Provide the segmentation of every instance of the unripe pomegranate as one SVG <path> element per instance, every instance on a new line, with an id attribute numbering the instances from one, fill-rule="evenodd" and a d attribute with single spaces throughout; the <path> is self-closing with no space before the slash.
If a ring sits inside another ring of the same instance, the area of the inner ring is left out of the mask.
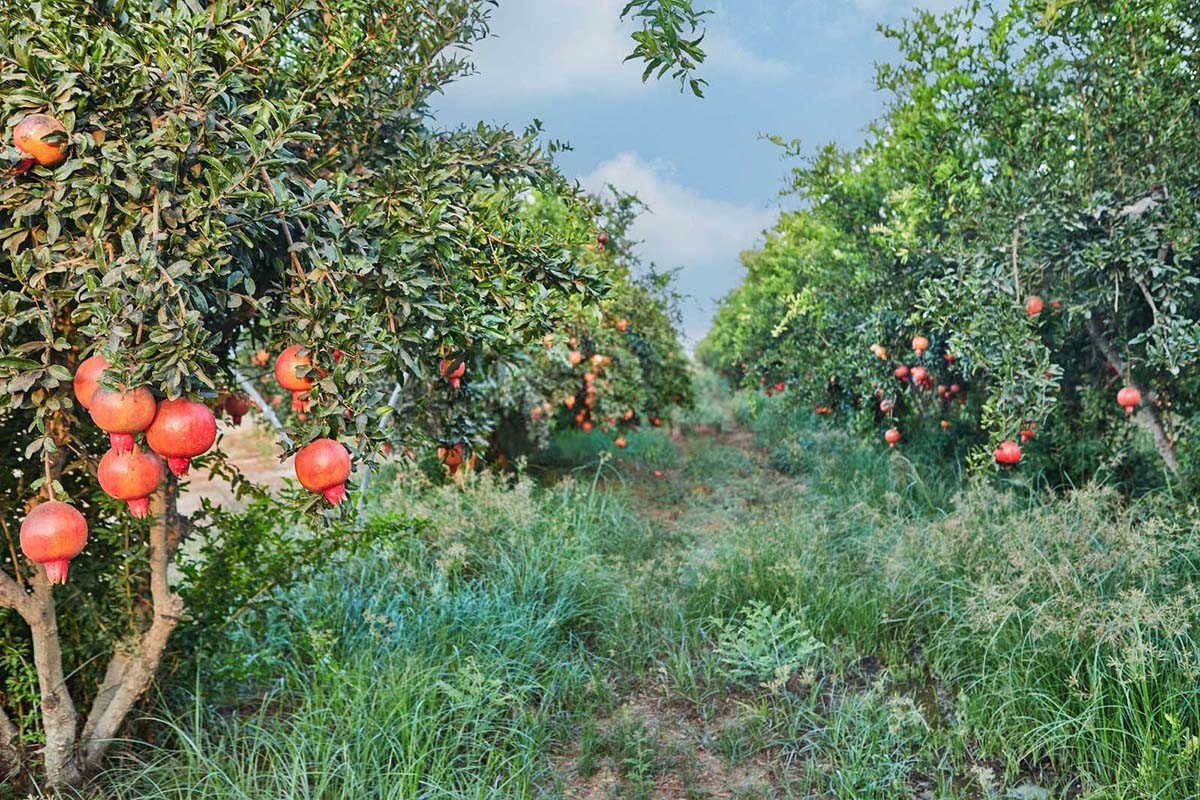
<path id="1" fill-rule="evenodd" d="M 145 430 L 154 420 L 157 403 L 148 389 L 140 387 L 126 391 L 111 391 L 99 386 L 91 395 L 89 411 L 94 423 L 109 434 L 112 448 L 119 453 L 132 451 L 134 443 L 133 434 Z"/>
<path id="2" fill-rule="evenodd" d="M 328 438 L 319 438 L 308 444 L 297 453 L 295 459 L 295 471 L 300 484 L 310 491 L 322 493 L 334 505 L 339 504 L 346 497 L 345 482 L 351 473 L 351 458 L 346 448 L 340 443 Z"/>
<path id="3" fill-rule="evenodd" d="M 878 344 L 874 344 L 868 349 L 881 360 L 886 360 L 888 355 L 887 348 Z"/>
<path id="4" fill-rule="evenodd" d="M 27 154 L 40 165 L 46 167 L 54 167 L 62 163 L 66 157 L 66 141 L 58 142 L 45 141 L 45 137 L 55 133 L 66 135 L 66 128 L 59 120 L 44 114 L 31 114 L 22 119 L 13 129 L 13 141 L 16 148 Z"/>
<path id="5" fill-rule="evenodd" d="M 257 366 L 266 366 L 270 360 L 270 356 L 268 351 L 261 349 L 251 356 L 251 362 Z"/>
<path id="6" fill-rule="evenodd" d="M 1043 299 L 1037 295 L 1032 295 L 1026 300 L 1025 307 L 1026 312 L 1029 317 L 1034 317 L 1041 313 L 1044 307 Z"/>
<path id="7" fill-rule="evenodd" d="M 895 368 L 893 373 L 896 378 L 901 381 L 905 381 L 909 378 L 910 372 L 908 366 L 902 364 Z"/>
<path id="8" fill-rule="evenodd" d="M 63 584 L 67 581 L 69 561 L 80 553 L 86 544 L 88 530 L 85 518 L 72 506 L 64 502 L 51 501 L 42 503 L 31 510 L 22 522 L 19 535 L 21 550 L 31 561 L 44 565 L 47 578 L 51 584 Z"/>
<path id="9" fill-rule="evenodd" d="M 73 381 L 74 396 L 83 408 L 88 409 L 92 395 L 98 386 L 102 371 L 110 365 L 101 354 L 95 354 L 81 362 L 77 368 Z"/>
<path id="10" fill-rule="evenodd" d="M 994 452 L 994 458 L 1000 464 L 1006 467 L 1010 467 L 1018 463 L 1021 458 L 1022 454 L 1021 448 L 1017 443 L 1010 440 L 1004 440 Z"/>
<path id="11" fill-rule="evenodd" d="M 203 404 L 182 397 L 172 400 L 165 400 L 160 404 L 155 418 L 146 432 L 146 441 L 150 448 L 167 459 L 168 466 L 174 474 L 181 476 L 187 473 L 191 458 L 205 452 L 212 446 L 216 436 L 216 420 L 211 410 Z"/>
<path id="12" fill-rule="evenodd" d="M 901 438 L 901 435 L 897 428 L 888 428 L 883 437 L 890 447 L 894 448 Z"/>
<path id="13" fill-rule="evenodd" d="M 274 374 L 281 387 L 291 392 L 293 398 L 292 409 L 301 412 L 308 410 L 307 394 L 314 382 L 306 375 L 311 364 L 311 358 L 301 345 L 291 345 L 279 354 L 274 365 Z"/>
<path id="14" fill-rule="evenodd" d="M 116 499 L 126 501 L 131 515 L 136 518 L 145 517 L 149 511 L 149 496 L 160 484 L 163 476 L 161 459 L 152 454 L 135 449 L 127 453 L 119 453 L 111 449 L 101 458 L 97 473 L 98 482 L 105 492 Z"/>
<path id="15" fill-rule="evenodd" d="M 1118 391 L 1117 400 L 1118 404 L 1125 408 L 1126 414 L 1131 414 L 1134 408 L 1141 404 L 1141 396 L 1140 391 L 1135 387 L 1131 386 L 1127 386 Z"/>
<path id="16" fill-rule="evenodd" d="M 917 336 L 912 339 L 912 347 L 918 358 L 922 356 L 929 346 L 929 340 L 923 336 Z"/>
<path id="17" fill-rule="evenodd" d="M 583 357 L 582 353 L 576 350 L 573 350 L 568 353 L 568 360 L 572 366 L 576 366 L 582 362 Z"/>
<path id="18" fill-rule="evenodd" d="M 224 410 L 230 415 L 233 425 L 237 426 L 240 425 L 242 419 L 253 407 L 253 402 L 244 394 L 238 393 L 234 393 L 227 396 L 224 403 Z"/>

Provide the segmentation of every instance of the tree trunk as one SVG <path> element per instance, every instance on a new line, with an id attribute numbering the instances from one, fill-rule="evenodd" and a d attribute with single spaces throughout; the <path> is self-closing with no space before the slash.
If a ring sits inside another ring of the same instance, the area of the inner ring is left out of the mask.
<path id="1" fill-rule="evenodd" d="M 66 686 L 52 587 L 42 569 L 35 571 L 31 582 L 34 590 L 32 607 L 24 618 L 30 628 L 34 655 L 34 661 L 40 687 L 42 720 L 46 741 L 43 753 L 44 766 L 47 782 L 51 787 L 74 786 L 81 781 L 82 775 L 76 756 L 77 717 L 73 700 Z"/>
<path id="2" fill-rule="evenodd" d="M 107 669 L 105 679 L 94 701 L 81 737 L 82 761 L 87 771 L 96 770 L 137 699 L 147 690 L 155 675 L 168 639 L 184 613 L 182 597 L 171 591 L 168 582 L 168 567 L 178 542 L 179 516 L 176 509 L 177 483 L 173 477 L 169 477 L 162 491 L 154 495 L 151 502 L 151 511 L 154 521 L 149 534 L 151 576 L 150 583 L 153 606 L 153 621 L 131 653 L 124 651 L 118 646 Z"/>
<path id="3" fill-rule="evenodd" d="M 0 782 L 10 779 L 16 775 L 21 769 L 21 754 L 18 745 L 18 730 L 2 707 L 0 707 Z"/>

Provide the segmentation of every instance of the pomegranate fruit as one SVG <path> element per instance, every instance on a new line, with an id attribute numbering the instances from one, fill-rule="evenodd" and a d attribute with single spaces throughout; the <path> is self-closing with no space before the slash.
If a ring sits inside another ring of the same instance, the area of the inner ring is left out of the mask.
<path id="1" fill-rule="evenodd" d="M 212 446 L 216 436 L 216 420 L 211 410 L 205 405 L 182 397 L 172 400 L 165 400 L 161 403 L 151 425 L 146 431 L 146 441 L 150 448 L 167 459 L 168 468 L 179 477 L 187 474 L 190 458 L 202 454 Z"/>
<path id="2" fill-rule="evenodd" d="M 51 584 L 63 584 L 67 581 L 69 561 L 80 553 L 86 544 L 88 531 L 86 519 L 71 504 L 55 501 L 49 501 L 40 504 L 32 509 L 22 522 L 19 535 L 21 550 L 30 560 L 44 566 L 47 578 Z"/>
<path id="3" fill-rule="evenodd" d="M 582 353 L 576 350 L 573 350 L 568 352 L 568 360 L 572 366 L 576 366 L 582 362 L 583 358 Z"/>
<path id="4" fill-rule="evenodd" d="M 466 366 L 465 362 L 459 362 L 456 364 L 452 360 L 444 359 L 440 362 L 439 369 L 440 373 L 449 383 L 452 389 L 456 389 L 460 388 L 462 378 L 465 374 Z"/>
<path id="5" fill-rule="evenodd" d="M 134 443 L 133 434 L 143 431 L 154 421 L 157 403 L 148 389 L 141 387 L 125 391 L 111 391 L 99 386 L 91 395 L 88 409 L 95 424 L 110 435 L 110 444 L 118 453 L 132 451 Z"/>
<path id="6" fill-rule="evenodd" d="M 1010 440 L 1004 440 L 994 452 L 994 458 L 1000 464 L 1006 467 L 1010 467 L 1018 463 L 1021 458 L 1022 454 L 1021 448 L 1017 443 Z"/>
<path id="7" fill-rule="evenodd" d="M 31 114 L 22 119 L 13 129 L 13 142 L 16 148 L 27 154 L 42 167 L 56 167 L 66 159 L 66 129 L 62 123 L 53 117 L 43 114 Z M 63 141 L 53 142 L 44 139 L 52 134 L 62 134 Z"/>
<path id="8" fill-rule="evenodd" d="M 901 438 L 901 435 L 897 428 L 888 428 L 883 437 L 890 447 L 894 448 Z"/>
<path id="9" fill-rule="evenodd" d="M 922 356 L 925 351 L 929 348 L 929 340 L 923 336 L 917 336 L 912 339 L 911 345 L 918 358 Z"/>
<path id="10" fill-rule="evenodd" d="M 336 505 L 342 502 L 346 497 L 345 482 L 351 473 L 351 459 L 348 450 L 340 443 L 328 438 L 319 438 L 308 444 L 296 454 L 294 467 L 297 477 L 302 486 L 310 491 L 322 493 L 330 503 Z"/>
<path id="11" fill-rule="evenodd" d="M 592 422 L 586 419 L 581 425 L 581 426 L 585 433 L 590 433 L 593 429 L 594 426 Z"/>
<path id="12" fill-rule="evenodd" d="M 1130 386 L 1125 386 L 1117 393 L 1117 402 L 1124 408 L 1127 415 L 1132 413 L 1133 409 L 1141 404 L 1141 393 L 1136 387 Z"/>
<path id="13" fill-rule="evenodd" d="M 896 378 L 901 381 L 907 381 L 910 374 L 910 371 L 907 365 L 901 365 L 896 367 L 893 373 Z"/>
<path id="14" fill-rule="evenodd" d="M 564 404 L 567 409 L 573 409 L 576 403 L 576 399 L 574 395 L 564 398 Z"/>
<path id="15" fill-rule="evenodd" d="M 224 410 L 230 415 L 233 425 L 239 426 L 244 416 L 253 408 L 253 403 L 246 394 L 235 393 L 227 396 L 223 405 Z"/>
<path id="16" fill-rule="evenodd" d="M 602 231 L 596 237 L 597 244 L 602 247 L 608 244 L 610 240 L 610 238 L 608 234 Z"/>
<path id="17" fill-rule="evenodd" d="M 1034 317 L 1041 313 L 1044 307 L 1043 299 L 1037 295 L 1032 295 L 1026 300 L 1025 307 L 1026 312 L 1029 317 Z"/>
<path id="18" fill-rule="evenodd" d="M 617 321 L 616 324 L 617 329 L 621 332 L 626 332 L 628 328 L 628 320 L 622 318 Z"/>
<path id="19" fill-rule="evenodd" d="M 893 410 L 894 406 L 893 402 L 888 399 L 884 399 L 880 401 L 878 408 L 881 412 L 886 414 L 891 412 Z"/>
<path id="20" fill-rule="evenodd" d="M 614 441 L 615 446 L 624 449 L 627 445 L 627 440 L 622 436 L 618 436 Z"/>
<path id="21" fill-rule="evenodd" d="M 950 430 L 951 424 L 948 420 L 941 420 L 940 424 L 942 429 L 946 431 Z"/>
<path id="22" fill-rule="evenodd" d="M 914 383 L 919 388 L 925 390 L 931 389 L 933 385 L 933 381 L 932 377 L 926 369 L 920 365 L 911 369 L 911 376 Z"/>
<path id="23" fill-rule="evenodd" d="M 299 412 L 308 411 L 307 394 L 314 383 L 306 374 L 311 364 L 311 358 L 301 345 L 292 345 L 282 351 L 275 361 L 274 372 L 276 379 L 282 388 L 291 392 L 293 400 L 292 409 Z"/>
<path id="24" fill-rule="evenodd" d="M 149 496 L 160 484 L 163 476 L 161 459 L 152 454 L 135 448 L 126 454 L 110 449 L 100 460 L 97 475 L 98 482 L 105 492 L 116 499 L 126 501 L 131 515 L 136 518 L 145 517 L 149 512 Z"/>
<path id="25" fill-rule="evenodd" d="M 458 443 L 449 448 L 443 447 L 438 448 L 438 457 L 441 462 L 446 465 L 451 475 L 455 475 L 463 462 L 463 443 Z"/>
<path id="26" fill-rule="evenodd" d="M 102 355 L 95 354 L 81 362 L 76 370 L 73 381 L 73 388 L 76 399 L 83 408 L 88 409 L 92 395 L 98 387 L 101 373 L 110 365 Z"/>

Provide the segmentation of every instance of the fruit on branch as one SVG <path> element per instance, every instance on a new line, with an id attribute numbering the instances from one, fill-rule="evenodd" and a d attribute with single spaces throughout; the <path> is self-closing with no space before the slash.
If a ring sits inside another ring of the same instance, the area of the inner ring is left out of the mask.
<path id="1" fill-rule="evenodd" d="M 66 129 L 62 123 L 53 117 L 43 114 L 31 114 L 22 119 L 13 129 L 13 142 L 16 148 L 27 154 L 42 167 L 54 167 L 62 163 L 66 157 Z M 53 134 L 61 134 L 64 139 L 60 142 L 45 141 L 45 137 Z"/>
<path id="2" fill-rule="evenodd" d="M 451 475 L 457 474 L 456 473 L 463 462 L 463 443 L 460 442 L 450 447 L 440 447 L 437 452 L 439 460 L 447 467 Z"/>
<path id="3" fill-rule="evenodd" d="M 253 404 L 247 395 L 240 393 L 232 393 L 226 397 L 223 406 L 224 410 L 230 415 L 233 425 L 239 426 L 244 416 L 253 408 Z"/>
<path id="4" fill-rule="evenodd" d="M 609 243 L 610 239 L 609 235 L 606 232 L 602 231 L 596 237 L 597 244 L 601 246 L 601 247 L 605 246 Z"/>
<path id="5" fill-rule="evenodd" d="M 923 336 L 917 336 L 912 339 L 911 345 L 918 358 L 922 357 L 923 353 L 929 348 L 929 340 Z"/>
<path id="6" fill-rule="evenodd" d="M 1131 413 L 1141 402 L 1141 393 L 1136 387 L 1130 386 L 1125 386 L 1117 393 L 1117 402 L 1124 408 L 1127 415 Z"/>
<path id="7" fill-rule="evenodd" d="M 571 350 L 568 354 L 568 360 L 572 366 L 576 366 L 582 362 L 583 358 L 582 353 L 576 350 Z"/>
<path id="8" fill-rule="evenodd" d="M 869 349 L 874 354 L 881 360 L 886 360 L 888 352 L 886 348 L 878 344 L 872 344 Z"/>
<path id="9" fill-rule="evenodd" d="M 947 420 L 942 419 L 940 423 L 941 427 L 944 431 L 948 431 L 951 427 L 951 423 Z"/>
<path id="10" fill-rule="evenodd" d="M 890 447 L 894 448 L 901 438 L 901 435 L 897 428 L 888 428 L 883 437 Z"/>
<path id="11" fill-rule="evenodd" d="M 909 367 L 902 364 L 897 366 L 893 372 L 894 376 L 899 380 L 903 382 L 908 380 L 910 373 Z"/>
<path id="12" fill-rule="evenodd" d="M 146 441 L 150 448 L 167 459 L 168 468 L 179 477 L 187 474 L 191 458 L 202 454 L 212 446 L 216 436 L 216 421 L 212 411 L 205 405 L 182 397 L 172 400 L 163 400 L 152 423 L 146 431 Z"/>
<path id="13" fill-rule="evenodd" d="M 466 367 L 465 362 L 458 362 L 456 366 L 454 361 L 448 359 L 444 359 L 440 362 L 439 369 L 441 376 L 445 378 L 453 389 L 457 389 L 460 387 L 462 378 L 465 373 Z"/>
<path id="14" fill-rule="evenodd" d="M 312 387 L 314 381 L 306 375 L 311 363 L 311 358 L 301 345 L 292 345 L 282 351 L 275 361 L 274 374 L 281 387 L 291 392 L 293 400 L 292 409 L 299 412 L 308 411 L 307 394 Z"/>
<path id="15" fill-rule="evenodd" d="M 142 451 L 136 448 L 124 454 L 110 449 L 100 460 L 96 477 L 102 489 L 116 499 L 126 501 L 131 515 L 136 518 L 145 517 L 149 512 L 149 496 L 160 484 L 163 476 L 162 461 L 152 453 Z"/>
<path id="16" fill-rule="evenodd" d="M 69 561 L 80 553 L 86 544 L 88 531 L 86 519 L 70 504 L 57 501 L 49 501 L 40 504 L 32 509 L 22 522 L 19 536 L 21 550 L 29 560 L 44 566 L 47 578 L 51 584 L 63 584 L 67 581 Z"/>
<path id="17" fill-rule="evenodd" d="M 627 442 L 626 438 L 622 436 L 615 437 L 614 443 L 616 447 L 623 449 L 627 446 Z"/>
<path id="18" fill-rule="evenodd" d="M 260 349 L 251 356 L 251 363 L 257 366 L 266 366 L 270 360 L 270 355 L 268 351 Z"/>
<path id="19" fill-rule="evenodd" d="M 1017 443 L 1010 440 L 1004 440 L 993 453 L 995 460 L 1004 467 L 1011 467 L 1020 461 L 1022 454 L 1021 448 Z"/>
<path id="20" fill-rule="evenodd" d="M 351 459 L 348 450 L 340 443 L 328 438 L 319 438 L 308 444 L 296 454 L 294 467 L 297 477 L 302 486 L 310 491 L 323 493 L 327 500 L 334 505 L 341 503 L 346 497 L 345 482 L 351 473 Z"/>
<path id="21" fill-rule="evenodd" d="M 101 354 L 96 354 L 82 361 L 76 369 L 73 381 L 74 394 L 81 407 L 89 409 L 92 395 L 98 387 L 102 372 L 110 365 Z"/>
<path id="22" fill-rule="evenodd" d="M 153 396 L 148 389 L 141 387 L 125 391 L 111 391 L 99 386 L 91 395 L 88 410 L 95 424 L 110 435 L 110 441 L 113 449 L 120 453 L 132 451 L 134 443 L 133 435 L 146 429 L 154 420 L 157 404 Z"/>
<path id="23" fill-rule="evenodd" d="M 621 332 L 626 332 L 629 324 L 627 319 L 622 318 L 618 320 L 615 324 L 617 329 Z"/>
<path id="24" fill-rule="evenodd" d="M 917 366 L 911 369 L 911 375 L 913 382 L 919 389 L 928 390 L 933 387 L 933 379 L 929 372 L 922 366 Z"/>
<path id="25" fill-rule="evenodd" d="M 1037 295 L 1032 295 L 1026 300 L 1025 307 L 1026 312 L 1029 317 L 1034 317 L 1041 313 L 1044 307 L 1043 299 Z"/>

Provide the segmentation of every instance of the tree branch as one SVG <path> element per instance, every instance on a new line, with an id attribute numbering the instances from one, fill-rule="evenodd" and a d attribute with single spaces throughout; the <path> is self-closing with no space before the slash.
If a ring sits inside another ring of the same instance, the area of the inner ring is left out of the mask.
<path id="1" fill-rule="evenodd" d="M 1130 376 L 1130 384 L 1138 389 L 1144 399 L 1139 412 L 1144 424 L 1152 433 L 1157 451 L 1167 467 L 1173 473 L 1179 473 L 1179 464 L 1174 449 L 1162 423 L 1161 416 L 1155 403 L 1156 395 L 1152 392 L 1144 391 L 1132 381 Z M 1126 367 L 1119 354 L 1104 337 L 1094 317 L 1089 317 L 1086 322 L 1086 328 L 1090 339 L 1118 373 L 1126 373 Z"/>

